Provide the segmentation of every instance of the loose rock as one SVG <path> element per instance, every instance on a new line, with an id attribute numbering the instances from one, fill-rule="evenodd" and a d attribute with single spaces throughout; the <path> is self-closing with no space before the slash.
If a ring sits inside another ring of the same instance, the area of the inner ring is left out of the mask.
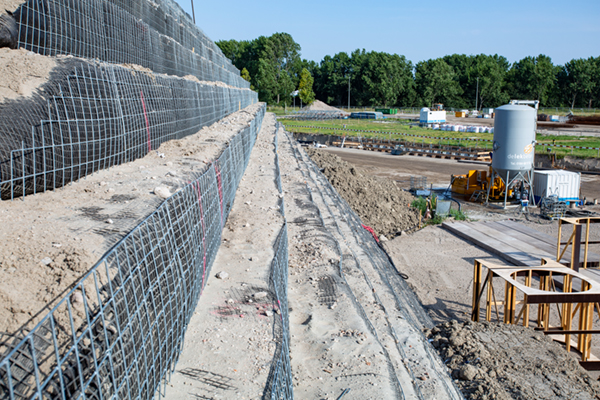
<path id="1" fill-rule="evenodd" d="M 219 279 L 225 279 L 229 277 L 229 274 L 227 272 L 223 271 L 222 271 L 218 273 L 217 272 L 216 277 Z"/>

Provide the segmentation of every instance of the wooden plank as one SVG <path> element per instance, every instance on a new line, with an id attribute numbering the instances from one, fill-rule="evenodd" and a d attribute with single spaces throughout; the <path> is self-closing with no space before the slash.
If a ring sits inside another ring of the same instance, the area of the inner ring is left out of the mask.
<path id="1" fill-rule="evenodd" d="M 512 221 L 505 220 L 503 221 L 497 221 L 496 223 L 517 231 L 527 235 L 533 239 L 526 238 L 529 240 L 533 240 L 532 243 L 541 248 L 547 249 L 553 253 L 552 259 L 556 258 L 556 250 L 557 238 L 535 230 L 522 224 Z M 598 267 L 600 264 L 600 255 L 588 251 L 588 267 Z M 571 252 L 569 248 L 563 257 L 564 260 L 571 260 Z M 582 249 L 580 255 L 580 260 L 582 260 L 581 267 L 583 263 L 584 250 L 582 241 Z M 538 246 L 538 241 L 541 242 L 546 243 L 547 248 L 541 244 Z"/>
<path id="2" fill-rule="evenodd" d="M 536 259 L 524 252 L 516 251 L 509 251 L 512 249 L 506 249 L 506 244 L 494 238 L 469 226 L 469 223 L 455 222 L 443 222 L 442 227 L 462 238 L 468 240 L 487 251 L 500 257 L 517 266 L 538 266 L 542 263 L 540 259 Z"/>
<path id="3" fill-rule="evenodd" d="M 496 229 L 501 233 L 518 239 L 527 243 L 545 253 L 544 257 L 553 259 L 554 261 L 556 254 L 556 245 L 553 246 L 544 241 L 540 240 L 533 236 L 521 232 L 510 225 L 521 225 L 517 223 L 513 223 L 509 225 L 504 224 L 501 222 L 512 222 L 510 221 L 500 221 L 496 222 L 491 222 L 487 224 Z M 562 260 L 570 260 L 570 253 L 567 259 L 567 254 Z"/>
<path id="4" fill-rule="evenodd" d="M 500 221 L 496 221 L 496 223 L 507 227 L 514 230 L 530 236 L 555 247 L 557 242 L 557 238 L 547 234 L 538 231 L 525 225 L 519 223 L 514 221 L 508 220 L 502 220 Z"/>
<path id="5" fill-rule="evenodd" d="M 596 268 L 588 268 L 584 269 L 580 269 L 579 273 L 583 275 L 587 278 L 594 281 L 599 282 L 600 282 L 600 270 Z M 581 287 L 580 283 L 579 285 L 579 289 Z M 575 286 L 575 281 L 574 284 Z"/>
<path id="6" fill-rule="evenodd" d="M 529 255 L 533 258 L 537 260 L 537 264 L 533 265 L 539 266 L 541 263 L 541 258 L 547 258 L 549 257 L 548 253 L 530 244 L 521 237 L 523 236 L 511 236 L 510 234 L 506 234 L 497 228 L 506 229 L 493 223 L 474 223 L 472 227 L 476 230 L 482 233 L 492 237 L 504 244 L 504 249 L 513 252 L 515 251 L 524 253 Z"/>

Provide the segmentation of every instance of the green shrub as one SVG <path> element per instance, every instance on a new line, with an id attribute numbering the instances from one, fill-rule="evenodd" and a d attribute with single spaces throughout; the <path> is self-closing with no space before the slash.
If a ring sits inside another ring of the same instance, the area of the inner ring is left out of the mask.
<path id="1" fill-rule="evenodd" d="M 427 206 L 426 199 L 422 197 L 418 197 L 412 201 L 411 206 L 419 210 L 422 216 L 424 216 L 426 211 Z"/>
<path id="2" fill-rule="evenodd" d="M 467 220 L 468 219 L 467 215 L 463 212 L 458 210 L 451 209 L 449 214 L 456 220 L 463 221 Z"/>

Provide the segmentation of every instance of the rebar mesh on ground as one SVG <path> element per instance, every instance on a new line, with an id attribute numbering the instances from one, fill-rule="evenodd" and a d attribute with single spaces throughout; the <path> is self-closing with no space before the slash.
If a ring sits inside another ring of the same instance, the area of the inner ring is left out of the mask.
<path id="1" fill-rule="evenodd" d="M 272 261 L 269 282 L 269 287 L 276 300 L 274 307 L 278 312 L 275 316 L 274 334 L 277 343 L 276 349 L 263 396 L 264 400 L 270 399 L 275 400 L 293 400 L 293 388 L 289 346 L 290 342 L 288 294 L 288 245 L 287 222 L 285 218 L 285 211 L 278 152 L 278 135 L 281 125 L 277 123 L 274 139 L 275 167 L 275 182 L 280 195 L 279 210 L 284 219 L 284 223 L 278 235 L 274 245 L 274 257 Z"/>

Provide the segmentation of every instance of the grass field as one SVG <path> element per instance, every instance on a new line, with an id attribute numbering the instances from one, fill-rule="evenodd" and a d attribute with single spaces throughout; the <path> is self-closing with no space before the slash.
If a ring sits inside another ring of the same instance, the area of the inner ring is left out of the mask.
<path id="1" fill-rule="evenodd" d="M 487 133 L 436 131 L 411 125 L 407 120 L 388 119 L 384 120 L 344 120 L 340 119 L 321 121 L 300 121 L 280 119 L 281 123 L 285 125 L 287 130 L 291 132 L 297 132 L 356 137 L 388 139 L 395 139 L 427 144 L 445 144 L 453 146 L 472 147 L 477 147 L 485 149 L 491 149 L 492 143 L 480 140 L 493 140 L 493 134 Z M 547 148 L 551 148 L 553 153 L 560 157 L 570 155 L 583 158 L 598 157 L 598 150 L 578 149 L 571 147 L 583 147 L 600 148 L 600 138 L 592 137 L 554 136 L 538 135 L 537 140 L 536 152 L 547 154 Z M 556 145 L 571 146 L 568 148 L 548 146 L 552 144 Z M 378 132 L 356 132 L 352 130 L 371 131 Z M 409 135 L 422 136 L 415 137 Z"/>

